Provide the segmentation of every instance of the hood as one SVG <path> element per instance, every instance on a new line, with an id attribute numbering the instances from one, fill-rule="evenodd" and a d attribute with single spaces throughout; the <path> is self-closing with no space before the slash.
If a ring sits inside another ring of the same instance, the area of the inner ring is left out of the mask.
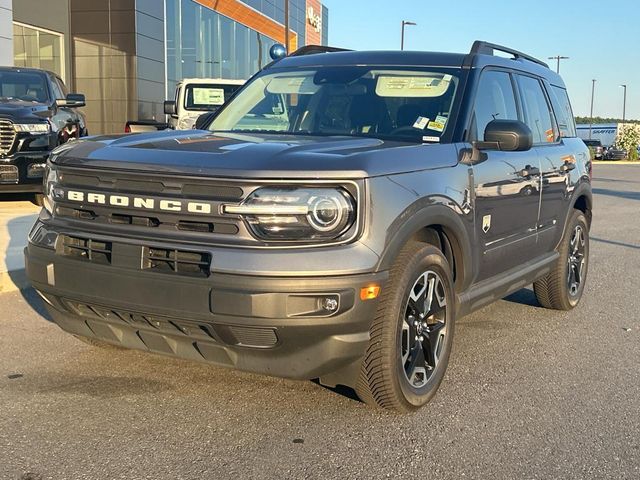
<path id="1" fill-rule="evenodd" d="M 420 144 L 365 138 L 341 136 L 266 135 L 218 133 L 191 130 L 94 137 L 68 143 L 51 156 L 55 164 L 92 168 L 102 168 L 157 173 L 248 178 L 360 178 L 455 166 L 458 155 L 454 144 Z"/>
<path id="2" fill-rule="evenodd" d="M 11 119 L 27 119 L 35 117 L 46 118 L 51 116 L 51 112 L 48 105 L 36 102 L 26 101 L 12 98 L 0 97 L 0 116 L 7 117 Z"/>

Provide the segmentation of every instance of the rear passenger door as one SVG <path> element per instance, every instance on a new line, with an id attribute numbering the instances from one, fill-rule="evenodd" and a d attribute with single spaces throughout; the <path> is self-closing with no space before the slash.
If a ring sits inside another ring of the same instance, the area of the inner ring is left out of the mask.
<path id="1" fill-rule="evenodd" d="M 542 252 L 548 252 L 555 248 L 563 233 L 565 218 L 573 186 L 572 176 L 578 175 L 574 170 L 577 164 L 582 164 L 588 160 L 588 150 L 577 136 L 574 118 L 567 92 L 564 88 L 551 85 L 547 82 L 543 82 L 549 100 L 553 110 L 557 128 L 555 141 L 538 149 L 540 154 L 542 170 L 542 194 L 538 233 L 538 245 Z"/>
<path id="2" fill-rule="evenodd" d="M 540 194 L 539 185 L 539 161 L 536 151 L 532 150 L 523 152 L 508 152 L 489 150 L 482 152 L 487 157 L 473 166 L 476 217 L 475 221 L 476 241 L 479 249 L 480 265 L 477 281 L 486 279 L 521 265 L 534 258 Z M 481 74 L 474 102 L 474 108 L 468 134 L 470 141 L 484 139 L 484 132 L 488 123 L 494 119 L 511 120 L 522 120 L 521 108 L 519 104 L 512 75 L 506 71 L 485 69 Z"/>

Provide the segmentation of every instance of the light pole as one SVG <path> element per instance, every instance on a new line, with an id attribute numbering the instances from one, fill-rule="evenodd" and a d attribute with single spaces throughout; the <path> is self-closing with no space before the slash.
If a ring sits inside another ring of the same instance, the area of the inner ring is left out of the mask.
<path id="1" fill-rule="evenodd" d="M 589 138 L 591 141 L 592 137 L 592 133 L 593 117 L 594 97 L 596 79 L 592 79 L 592 89 L 591 102 L 590 117 Z"/>
<path id="2" fill-rule="evenodd" d="M 290 35 L 289 28 L 289 0 L 285 0 L 284 2 L 285 25 L 285 47 L 286 53 L 288 56 L 289 52 L 289 39 Z"/>
<path id="3" fill-rule="evenodd" d="M 566 56 L 557 55 L 557 56 L 548 57 L 549 60 L 557 60 L 557 72 L 559 75 L 560 69 L 560 61 L 563 60 L 571 58 Z"/>
<path id="4" fill-rule="evenodd" d="M 624 90 L 623 109 L 623 117 L 622 121 L 623 125 L 624 125 L 626 118 L 626 105 L 627 89 L 627 85 L 625 84 L 620 85 Z"/>
<path id="5" fill-rule="evenodd" d="M 418 25 L 414 22 L 402 20 L 401 39 L 401 50 L 404 50 L 404 42 L 405 30 L 405 26 L 413 26 Z"/>

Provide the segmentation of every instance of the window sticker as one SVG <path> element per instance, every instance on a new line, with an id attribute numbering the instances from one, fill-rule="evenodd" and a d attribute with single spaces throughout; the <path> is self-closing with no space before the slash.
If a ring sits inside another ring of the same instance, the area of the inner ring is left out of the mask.
<path id="1" fill-rule="evenodd" d="M 440 123 L 444 125 L 446 125 L 448 118 L 444 116 L 438 115 L 435 120 L 435 122 Z"/>
<path id="2" fill-rule="evenodd" d="M 428 126 L 428 129 L 433 130 L 439 132 L 443 132 L 445 128 L 445 123 L 443 123 L 435 121 L 431 121 Z"/>
<path id="3" fill-rule="evenodd" d="M 439 143 L 440 142 L 440 138 L 436 136 L 423 136 L 422 139 L 423 142 L 435 142 Z"/>
<path id="4" fill-rule="evenodd" d="M 193 94 L 194 104 L 199 105 L 212 105 L 217 106 L 225 104 L 224 95 L 224 89 L 218 88 L 209 88 L 193 87 Z"/>
<path id="5" fill-rule="evenodd" d="M 428 126 L 429 122 L 430 119 L 425 117 L 419 116 L 416 121 L 413 125 L 413 128 L 423 130 Z"/>

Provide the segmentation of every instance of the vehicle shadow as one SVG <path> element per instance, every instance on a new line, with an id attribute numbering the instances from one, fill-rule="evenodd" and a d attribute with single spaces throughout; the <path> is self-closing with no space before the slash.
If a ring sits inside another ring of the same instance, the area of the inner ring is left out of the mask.
<path id="1" fill-rule="evenodd" d="M 532 288 L 523 288 L 503 298 L 503 300 L 513 303 L 534 307 L 540 307 Z"/>
<path id="2" fill-rule="evenodd" d="M 618 197 L 630 200 L 640 200 L 640 192 L 636 191 L 627 191 L 617 190 L 602 188 L 593 188 L 593 194 L 601 195 L 605 195 L 609 196 Z"/>
<path id="3" fill-rule="evenodd" d="M 635 245 L 627 243 L 610 240 L 594 237 L 590 237 L 591 242 L 592 241 L 609 244 L 633 249 L 640 249 L 640 245 Z"/>
<path id="4" fill-rule="evenodd" d="M 51 319 L 46 311 L 42 300 L 36 292 L 31 288 L 27 279 L 24 265 L 23 250 L 28 241 L 28 234 L 38 214 L 19 216 L 11 220 L 7 224 L 7 231 L 9 238 L 7 251 L 3 252 L 4 258 L 4 262 L 8 267 L 8 274 L 9 280 L 20 292 L 24 299 L 34 311 L 51 322 Z"/>

